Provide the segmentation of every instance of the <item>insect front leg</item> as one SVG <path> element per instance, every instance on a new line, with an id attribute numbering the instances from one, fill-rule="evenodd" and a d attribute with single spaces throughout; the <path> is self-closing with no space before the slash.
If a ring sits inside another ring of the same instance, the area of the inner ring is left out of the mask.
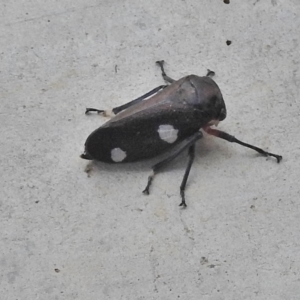
<path id="1" fill-rule="evenodd" d="M 86 108 L 86 110 L 85 114 L 89 114 L 91 112 L 97 112 L 98 114 L 102 114 L 105 116 L 113 116 L 126 109 L 151 96 L 155 94 L 159 91 L 165 88 L 168 85 L 162 85 L 157 87 L 145 94 L 127 103 L 120 106 L 116 107 L 111 110 L 102 110 L 94 108 Z"/>
<path id="2" fill-rule="evenodd" d="M 157 64 L 160 66 L 162 74 L 163 79 L 168 82 L 171 83 L 173 83 L 175 80 L 166 75 L 164 68 L 164 60 L 160 60 L 162 61 L 156 61 L 156 65 Z"/>
<path id="3" fill-rule="evenodd" d="M 189 159 L 185 172 L 180 188 L 180 192 L 182 200 L 180 206 L 186 207 L 185 196 L 185 189 L 190 170 L 193 162 L 194 158 L 195 147 L 194 146 L 196 142 L 197 141 L 203 137 L 203 136 L 202 132 L 198 132 L 193 135 L 189 137 L 185 140 L 182 143 L 179 148 L 168 157 L 156 164 L 152 167 L 152 171 L 148 179 L 147 185 L 143 192 L 145 194 L 149 195 L 149 189 L 152 183 L 154 176 L 162 169 L 168 164 L 182 153 L 185 149 L 189 148 Z"/>
<path id="4" fill-rule="evenodd" d="M 209 69 L 207 69 L 207 74 L 204 76 L 209 77 L 213 77 L 215 74 L 215 72 Z"/>
<path id="5" fill-rule="evenodd" d="M 237 143 L 241 145 L 252 149 L 265 156 L 271 156 L 276 158 L 278 163 L 282 160 L 282 156 L 268 152 L 267 152 L 262 149 L 257 147 L 243 142 L 237 139 L 233 136 L 225 132 L 215 129 L 208 127 L 204 128 L 204 129 L 207 133 L 231 142 Z"/>

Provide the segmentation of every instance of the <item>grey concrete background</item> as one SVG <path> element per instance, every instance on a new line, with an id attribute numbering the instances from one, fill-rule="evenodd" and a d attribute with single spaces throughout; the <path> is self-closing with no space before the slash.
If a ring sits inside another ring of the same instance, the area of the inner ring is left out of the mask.
<path id="1" fill-rule="evenodd" d="M 300 299 L 300 285 L 299 124 L 299 74 L 300 0 L 261 0 L 233 1 L 225 5 L 222 0 L 184 1 L 121 1 L 116 0 L 104 1 L 88 0 L 2 1 L 0 15 L 1 170 L 0 214 L 0 299 L 203 299 L 208 300 L 231 299 Z M 124 103 L 163 83 L 160 73 L 154 62 L 159 59 L 166 60 L 166 70 L 174 79 L 189 74 L 205 74 L 207 68 L 214 70 L 228 108 L 228 118 L 218 126 L 241 139 L 284 156 L 282 163 L 278 165 L 274 160 L 261 157 L 252 151 L 209 136 L 198 143 L 197 154 L 187 187 L 188 209 L 179 209 L 179 188 L 186 162 L 185 154 L 155 179 L 150 197 L 142 195 L 150 167 L 156 160 L 129 165 L 107 165 L 99 163 L 94 166 L 90 177 L 84 172 L 86 161 L 79 159 L 86 137 L 93 130 L 105 122 L 105 118 L 95 115 L 88 117 L 84 115 L 85 107 L 110 108 Z M 225 40 L 232 40 L 228 47 Z"/>

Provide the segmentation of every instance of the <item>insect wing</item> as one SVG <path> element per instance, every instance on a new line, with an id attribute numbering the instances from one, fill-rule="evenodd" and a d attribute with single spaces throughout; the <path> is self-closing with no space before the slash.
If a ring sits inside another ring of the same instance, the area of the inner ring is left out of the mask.
<path id="1" fill-rule="evenodd" d="M 93 132 L 86 141 L 86 152 L 96 160 L 107 162 L 131 162 L 156 156 L 166 151 L 187 137 L 199 130 L 203 125 L 203 117 L 202 112 L 192 106 L 166 103 L 161 103 L 149 108 L 112 122 L 108 122 Z"/>

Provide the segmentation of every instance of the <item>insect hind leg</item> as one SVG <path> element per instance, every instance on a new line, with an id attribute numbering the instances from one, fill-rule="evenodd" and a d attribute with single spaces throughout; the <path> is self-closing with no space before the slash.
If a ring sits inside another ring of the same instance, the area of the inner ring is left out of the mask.
<path id="1" fill-rule="evenodd" d="M 175 80 L 166 75 L 164 68 L 164 60 L 160 60 L 162 61 L 156 61 L 156 64 L 159 65 L 161 70 L 163 79 L 168 82 L 171 83 L 173 83 Z"/>
<path id="2" fill-rule="evenodd" d="M 233 136 L 225 132 L 215 129 L 209 128 L 211 127 L 207 127 L 203 129 L 209 134 L 220 138 L 229 141 L 227 142 L 231 142 L 236 143 L 248 148 L 252 149 L 265 156 L 271 156 L 275 158 L 276 158 L 278 164 L 282 160 L 282 156 L 273 153 L 267 152 L 264 150 L 253 145 L 251 145 L 247 143 L 245 143 L 239 140 Z"/>

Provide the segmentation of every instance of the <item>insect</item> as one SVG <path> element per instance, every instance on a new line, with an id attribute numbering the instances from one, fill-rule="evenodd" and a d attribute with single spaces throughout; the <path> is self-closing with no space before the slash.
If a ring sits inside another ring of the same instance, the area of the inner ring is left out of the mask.
<path id="1" fill-rule="evenodd" d="M 188 153 L 188 161 L 180 188 L 181 201 L 180 206 L 186 207 L 185 194 L 185 188 L 194 159 L 196 142 L 203 137 L 202 130 L 209 134 L 220 138 L 252 149 L 265 156 L 275 157 L 278 163 L 282 160 L 282 156 L 267 152 L 260 148 L 243 142 L 225 132 L 210 127 L 226 119 L 226 107 L 219 87 L 211 77 L 215 72 L 208 70 L 206 76 L 201 77 L 194 75 L 186 76 L 176 81 L 165 74 L 164 61 L 157 61 L 162 73 L 163 79 L 170 84 L 160 86 L 140 97 L 126 104 L 116 107 L 111 110 L 101 110 L 93 108 L 87 108 L 85 113 L 96 112 L 105 116 L 114 115 L 110 120 L 90 134 L 85 143 L 85 150 L 81 158 L 89 160 L 95 160 L 110 163 L 119 163 L 132 162 L 153 157 L 170 150 L 171 152 L 167 157 L 153 166 L 143 193 L 148 194 L 152 182 L 155 175 L 174 159 L 187 149 Z"/>

